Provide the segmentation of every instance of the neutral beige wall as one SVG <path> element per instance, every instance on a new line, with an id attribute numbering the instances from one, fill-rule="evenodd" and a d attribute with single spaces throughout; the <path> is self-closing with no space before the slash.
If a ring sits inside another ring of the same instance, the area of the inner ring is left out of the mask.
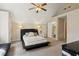
<path id="1" fill-rule="evenodd" d="M 17 28 L 17 23 L 16 22 L 12 22 L 12 41 L 16 41 L 17 37 L 16 34 L 17 30 L 16 32 Z"/>
<path id="2" fill-rule="evenodd" d="M 33 28 L 38 29 L 38 27 L 36 26 L 40 25 L 41 26 L 40 29 L 41 30 L 43 35 L 46 36 L 47 34 L 47 24 L 38 24 L 32 23 L 34 24 L 30 23 L 24 23 L 22 24 L 22 28 L 19 28 L 20 24 L 16 22 L 13 22 L 12 29 L 12 41 L 20 40 L 20 29 L 29 29 Z"/>

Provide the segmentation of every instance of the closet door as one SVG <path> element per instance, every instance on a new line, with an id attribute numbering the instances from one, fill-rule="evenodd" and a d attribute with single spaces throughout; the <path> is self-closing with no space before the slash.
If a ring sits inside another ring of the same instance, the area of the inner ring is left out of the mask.
<path id="1" fill-rule="evenodd" d="M 67 19 L 68 17 L 67 21 L 68 25 L 67 26 L 68 28 L 67 33 L 68 31 L 67 36 L 67 42 L 70 43 L 75 41 L 79 41 L 79 9 L 72 11 L 68 13 L 68 15 Z"/>
<path id="2" fill-rule="evenodd" d="M 10 41 L 9 38 L 9 13 L 5 11 L 0 11 L 0 44 L 3 43 L 8 43 Z"/>

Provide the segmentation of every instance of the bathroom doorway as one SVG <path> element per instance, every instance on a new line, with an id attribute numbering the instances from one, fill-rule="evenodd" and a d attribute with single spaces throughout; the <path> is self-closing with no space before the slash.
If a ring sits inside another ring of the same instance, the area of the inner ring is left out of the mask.
<path id="1" fill-rule="evenodd" d="M 67 16 L 62 16 L 64 17 L 59 17 L 58 20 L 58 40 L 65 42 L 67 42 Z"/>
<path id="2" fill-rule="evenodd" d="M 48 37 L 56 40 L 57 36 L 56 38 L 57 30 L 56 31 L 57 27 L 56 29 L 57 25 L 56 22 L 51 22 L 49 23 L 48 24 Z"/>

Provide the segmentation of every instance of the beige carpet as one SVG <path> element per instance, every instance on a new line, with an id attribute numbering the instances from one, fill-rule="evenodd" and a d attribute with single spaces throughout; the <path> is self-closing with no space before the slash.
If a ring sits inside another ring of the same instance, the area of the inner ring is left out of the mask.
<path id="1" fill-rule="evenodd" d="M 21 42 L 17 42 L 13 44 L 12 45 L 10 50 L 8 54 L 10 56 L 61 56 L 62 55 L 62 51 L 61 53 L 62 49 L 61 46 L 63 42 L 61 41 L 57 41 L 52 39 L 48 39 L 51 43 L 49 46 L 45 47 L 43 47 L 31 50 L 27 51 L 24 49 L 23 50 L 22 43 Z"/>

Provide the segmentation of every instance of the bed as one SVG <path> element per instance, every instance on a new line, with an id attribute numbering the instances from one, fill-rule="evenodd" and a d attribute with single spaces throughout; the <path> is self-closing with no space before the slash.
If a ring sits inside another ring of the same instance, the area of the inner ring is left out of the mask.
<path id="1" fill-rule="evenodd" d="M 7 55 L 11 45 L 11 43 L 3 43 L 5 44 L 0 44 L 0 56 L 6 56 Z"/>
<path id="2" fill-rule="evenodd" d="M 79 56 L 79 41 L 77 41 L 75 42 L 69 43 L 62 45 L 62 55 L 65 56 Z"/>
<path id="3" fill-rule="evenodd" d="M 48 46 L 49 42 L 48 43 L 47 39 L 43 38 L 44 37 L 39 36 L 38 30 L 36 29 L 21 29 L 21 38 L 22 44 L 24 49 L 29 50 L 36 48 L 47 46 Z M 30 33 L 31 32 L 37 34 L 36 36 L 26 36 L 26 33 Z"/>

